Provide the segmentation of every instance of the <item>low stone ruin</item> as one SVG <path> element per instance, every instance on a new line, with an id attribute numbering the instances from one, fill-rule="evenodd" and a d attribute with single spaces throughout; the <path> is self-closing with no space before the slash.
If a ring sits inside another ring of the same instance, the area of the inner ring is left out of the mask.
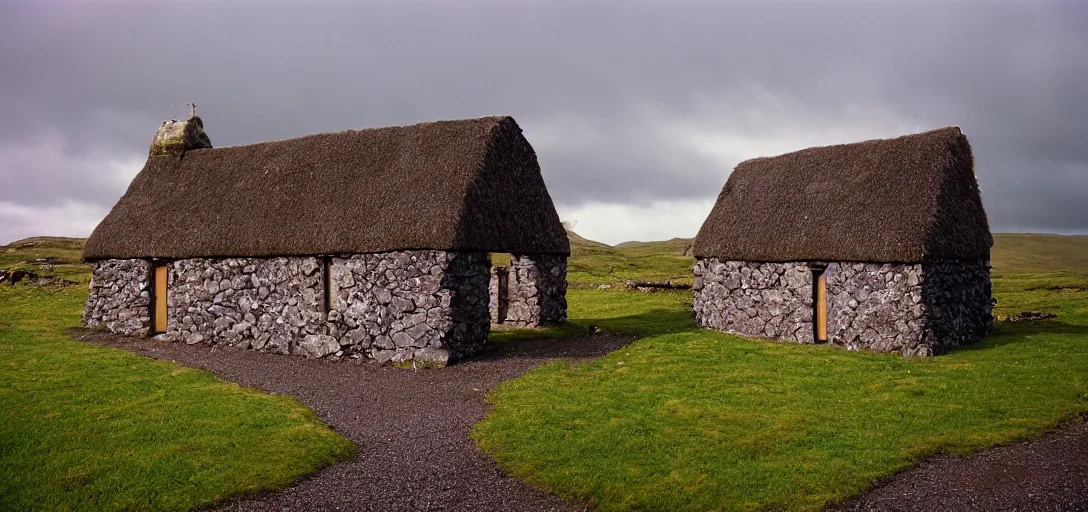
<path id="1" fill-rule="evenodd" d="M 999 315 L 994 318 L 999 321 L 1006 321 L 1014 323 L 1019 322 L 1034 322 L 1047 320 L 1057 318 L 1057 314 L 1050 312 L 1028 311 L 1024 311 L 1010 316 Z"/>

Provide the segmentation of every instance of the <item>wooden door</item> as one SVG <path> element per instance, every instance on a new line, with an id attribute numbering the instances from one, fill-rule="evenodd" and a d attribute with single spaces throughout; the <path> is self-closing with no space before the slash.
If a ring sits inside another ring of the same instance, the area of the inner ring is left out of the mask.
<path id="1" fill-rule="evenodd" d="M 166 332 L 167 326 L 167 266 L 163 264 L 154 266 L 153 286 L 154 314 L 153 313 L 154 333 L 161 333 Z"/>
<path id="2" fill-rule="evenodd" d="M 825 342 L 829 339 L 827 333 L 828 327 L 828 315 L 826 285 L 826 276 L 827 274 L 826 269 L 820 273 L 817 284 L 815 310 L 816 316 L 816 341 L 821 342 Z"/>

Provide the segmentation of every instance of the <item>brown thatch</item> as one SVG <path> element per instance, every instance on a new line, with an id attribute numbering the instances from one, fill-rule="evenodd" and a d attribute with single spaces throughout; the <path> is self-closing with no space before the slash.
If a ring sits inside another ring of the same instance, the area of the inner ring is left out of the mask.
<path id="1" fill-rule="evenodd" d="M 569 254 L 569 243 L 541 176 L 535 153 L 511 117 L 491 117 L 314 135 L 288 140 L 233 147 L 191 150 L 179 157 L 154 156 L 134 179 L 125 194 L 87 240 L 84 259 L 126 258 L 253 257 L 381 252 L 414 249 Z"/>
<path id="2" fill-rule="evenodd" d="M 807 149 L 775 157 L 748 160 L 736 166 L 694 242 L 694 256 L 734 260 L 779 262 L 789 261 L 915 262 L 944 259 L 963 260 L 988 260 L 992 239 L 973 169 L 973 158 L 969 142 L 956 126 L 896 138 Z"/>

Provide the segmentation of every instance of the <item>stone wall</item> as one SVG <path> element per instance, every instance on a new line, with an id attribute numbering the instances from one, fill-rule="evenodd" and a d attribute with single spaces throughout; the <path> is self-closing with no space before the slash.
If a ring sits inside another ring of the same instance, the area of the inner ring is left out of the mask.
<path id="1" fill-rule="evenodd" d="M 521 255 L 513 254 L 510 267 L 497 267 L 492 273 L 489 287 L 492 291 L 491 308 L 491 317 L 493 322 L 507 324 L 519 327 L 536 327 L 540 325 L 561 323 L 566 320 L 567 260 L 566 256 L 537 254 L 531 255 Z M 506 284 L 504 288 L 500 281 L 505 277 Z"/>
<path id="2" fill-rule="evenodd" d="M 150 329 L 150 307 L 151 301 L 150 278 L 150 263 L 144 260 L 132 259 L 113 259 L 91 263 L 92 274 L 89 286 L 89 293 L 82 319 L 85 325 L 89 327 L 103 326 L 112 332 L 125 335 L 147 335 Z"/>
<path id="3" fill-rule="evenodd" d="M 852 350 L 864 349 L 879 352 L 899 352 L 906 356 L 931 354 L 922 333 L 925 322 L 921 287 L 923 272 L 922 264 L 832 263 L 827 266 L 828 326 L 828 342 Z"/>
<path id="4" fill-rule="evenodd" d="M 304 257 L 274 258 L 185 259 L 169 262 L 167 293 L 167 331 L 163 337 L 192 344 L 229 345 L 284 354 L 297 354 L 313 357 L 337 355 L 430 366 L 447 364 L 450 359 L 470 355 L 482 349 L 489 333 L 488 292 L 489 264 L 486 253 L 458 253 L 438 251 L 408 251 L 327 258 Z M 84 318 L 87 325 L 105 324 L 111 331 L 123 334 L 147 334 L 150 323 L 149 264 L 140 260 L 112 260 L 96 264 Z M 331 293 L 326 305 L 326 265 Z"/>
<path id="5" fill-rule="evenodd" d="M 169 264 L 167 301 L 168 315 L 167 334 L 187 343 L 226 344 L 284 354 L 294 354 L 303 351 L 300 342 L 306 337 L 325 333 L 325 313 L 323 305 L 323 280 L 318 260 L 312 257 L 269 258 L 247 258 L 175 260 Z"/>
<path id="6" fill-rule="evenodd" d="M 992 323 L 992 306 L 988 263 L 935 262 L 920 264 L 829 263 L 826 269 L 828 324 L 828 343 L 851 349 L 901 353 L 905 356 L 929 356 L 980 339 Z M 698 260 L 694 266 L 693 307 L 697 324 L 703 327 L 750 336 L 807 343 L 813 343 L 813 276 L 807 263 L 760 263 L 729 261 L 723 262 L 711 258 Z"/>
<path id="7" fill-rule="evenodd" d="M 927 315 L 924 338 L 931 341 L 932 353 L 941 353 L 957 346 L 978 342 L 993 324 L 992 308 L 994 304 L 991 293 L 990 267 L 989 262 L 949 262 L 926 263 L 922 265 L 923 273 L 922 302 Z"/>
<path id="8" fill-rule="evenodd" d="M 742 335 L 805 343 L 814 343 L 813 320 L 812 274 L 805 263 L 759 263 L 735 261 L 721 261 L 716 258 L 697 259 L 694 268 L 693 293 L 693 308 L 696 322 L 699 326 Z"/>
<path id="9" fill-rule="evenodd" d="M 392 361 L 397 363 L 412 360 L 425 364 L 443 365 L 451 358 L 468 356 L 480 350 L 486 341 L 490 328 L 488 305 L 489 262 L 487 253 L 428 251 L 381 253 L 332 259 L 331 281 L 334 296 L 327 337 L 337 341 L 340 351 L 363 354 L 380 362 Z M 333 344 L 326 341 L 321 344 L 331 350 Z"/>

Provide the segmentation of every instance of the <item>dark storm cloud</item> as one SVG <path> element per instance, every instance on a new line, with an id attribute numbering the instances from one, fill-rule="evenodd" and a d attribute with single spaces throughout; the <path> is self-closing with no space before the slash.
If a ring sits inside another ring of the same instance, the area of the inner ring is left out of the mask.
<path id="1" fill-rule="evenodd" d="M 215 145 L 233 145 L 325 131 L 502 113 L 514 114 L 538 150 L 551 193 L 561 208 L 594 202 L 644 203 L 652 199 L 703 200 L 716 194 L 731 166 L 770 147 L 785 151 L 829 133 L 865 138 L 952 124 L 960 125 L 971 139 L 991 224 L 998 230 L 1088 231 L 1088 209 L 1083 200 L 1088 173 L 1088 42 L 1088 9 L 1075 4 L 981 3 L 724 4 L 717 2 L 495 2 L 371 2 L 361 6 L 342 3 L 0 3 L 0 183 L 0 242 L 57 225 L 24 220 L 75 203 L 104 212 L 123 191 L 129 174 L 139 165 L 155 128 L 165 118 L 183 115 L 182 103 L 196 100 Z M 683 136 L 702 132 L 726 148 L 714 154 L 694 149 Z"/>

